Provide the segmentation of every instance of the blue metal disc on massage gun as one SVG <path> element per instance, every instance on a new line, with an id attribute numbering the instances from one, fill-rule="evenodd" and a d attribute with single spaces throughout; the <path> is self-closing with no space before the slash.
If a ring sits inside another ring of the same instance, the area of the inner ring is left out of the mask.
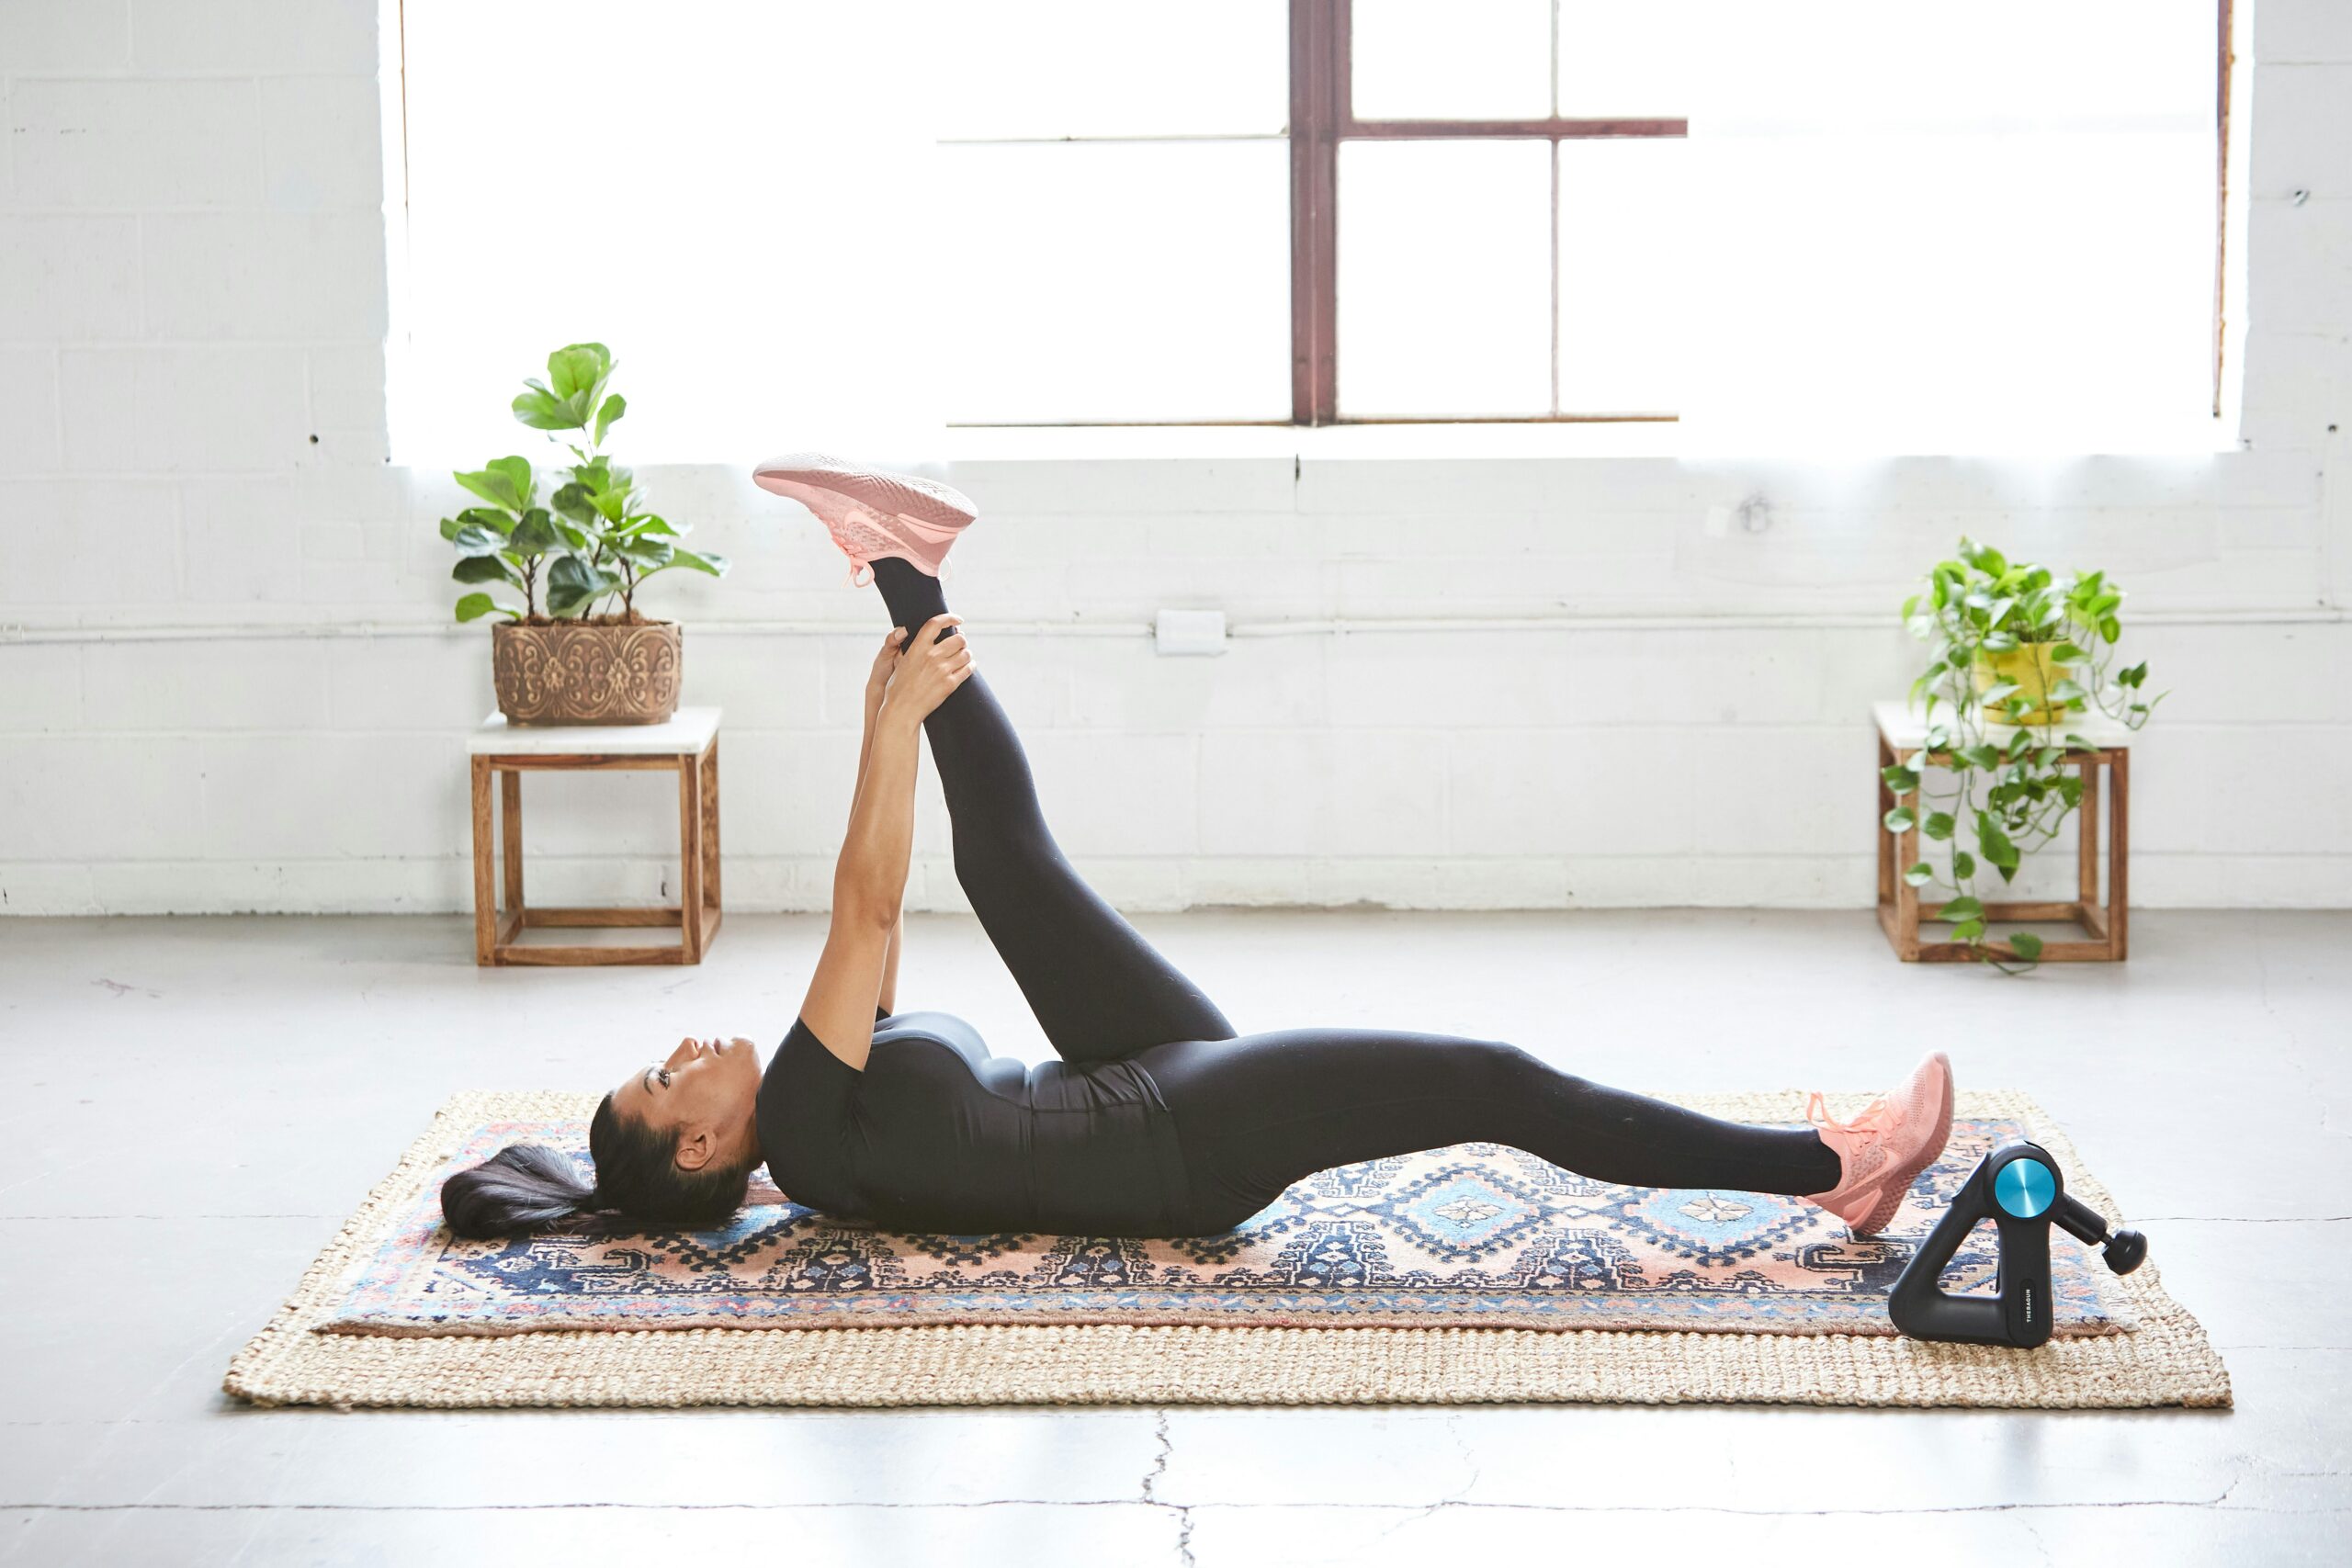
<path id="1" fill-rule="evenodd" d="M 2030 1156 L 2021 1156 L 2007 1162 L 1994 1177 L 1995 1198 L 2006 1213 L 2019 1219 L 2032 1219 L 2044 1213 L 2055 1200 L 2058 1188 L 2054 1175 L 2045 1164 Z"/>

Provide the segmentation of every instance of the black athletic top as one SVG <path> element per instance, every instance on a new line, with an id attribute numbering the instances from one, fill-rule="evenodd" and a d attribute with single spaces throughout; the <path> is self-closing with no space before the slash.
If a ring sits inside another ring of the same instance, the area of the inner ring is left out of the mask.
<path id="1" fill-rule="evenodd" d="M 865 1069 L 850 1068 L 797 1020 L 765 1070 L 757 1098 L 756 1124 L 771 1177 L 786 1197 L 827 1213 L 908 1230 L 966 1235 L 1010 1231 L 1135 1235 L 1139 1215 L 1176 1216 L 1187 1189 L 1172 1115 L 1150 1075 L 1131 1060 L 1030 1065 L 992 1055 L 969 1023 L 943 1012 L 909 1012 L 878 1021 Z"/>

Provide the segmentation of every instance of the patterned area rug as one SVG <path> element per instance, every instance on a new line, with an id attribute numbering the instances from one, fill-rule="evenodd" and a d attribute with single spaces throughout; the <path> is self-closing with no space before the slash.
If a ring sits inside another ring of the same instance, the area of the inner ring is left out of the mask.
<path id="1" fill-rule="evenodd" d="M 1889 1232 L 1869 1242 L 1853 1239 L 1841 1221 L 1797 1199 L 1733 1191 L 1627 1188 L 1582 1179 L 1508 1145 L 1470 1144 L 1327 1170 L 1299 1183 L 1234 1232 L 1205 1237 L 1148 1239 L 1090 1235 L 902 1234 L 842 1224 L 788 1201 L 763 1179 L 729 1226 L 700 1232 L 578 1228 L 496 1242 L 460 1241 L 442 1225 L 435 1179 L 424 1184 L 358 1271 L 327 1328 L 375 1334 L 505 1334 L 537 1330 L 1057 1323 L 1648 1329 L 1892 1335 L 1885 1296 L 1922 1238 L 1985 1152 L 2027 1134 L 2015 1117 L 1957 1120 L 1945 1157 L 1921 1176 Z M 2112 1332 L 2130 1327 L 2129 1309 L 2102 1298 L 2106 1270 L 2069 1245 L 2052 1255 L 2057 1335 Z M 500 1119 L 467 1129 L 439 1175 L 475 1163 L 513 1141 L 546 1143 L 587 1162 L 580 1121 Z M 1946 1290 L 1991 1289 L 1996 1265 L 1989 1223 L 1945 1271 Z"/>
<path id="2" fill-rule="evenodd" d="M 1917 1342 L 1886 1333 L 1877 1296 L 1973 1156 L 1962 1147 L 1921 1180 L 1890 1235 L 1867 1257 L 1835 1226 L 1748 1194 L 1656 1192 L 1581 1183 L 1514 1151 L 1477 1145 L 1345 1169 L 1303 1184 L 1222 1243 L 898 1236 L 824 1224 L 774 1194 L 726 1230 L 696 1236 L 615 1233 L 467 1248 L 440 1234 L 433 1197 L 445 1172 L 523 1129 L 577 1127 L 594 1097 L 549 1093 L 458 1094 L 312 1264 L 291 1298 L 230 1365 L 224 1390 L 254 1404 L 410 1407 L 1576 1402 L 1738 1402 L 2061 1408 L 2229 1404 L 2229 1378 L 2199 1325 L 2164 1292 L 2156 1263 L 2115 1280 L 2056 1240 L 2072 1274 L 2060 1337 L 2035 1351 Z M 2127 1216 L 2029 1099 L 2010 1091 L 1962 1091 L 1957 1111 L 1973 1147 L 2015 1129 L 2051 1150 L 2077 1196 L 2121 1224 Z M 1690 1107 L 1740 1121 L 1793 1122 L 1802 1098 L 1787 1093 L 1677 1097 Z M 1962 1252 L 1953 1287 L 1982 1278 L 1990 1260 Z M 1868 1097 L 1831 1096 L 1832 1112 L 1850 1117 Z"/>

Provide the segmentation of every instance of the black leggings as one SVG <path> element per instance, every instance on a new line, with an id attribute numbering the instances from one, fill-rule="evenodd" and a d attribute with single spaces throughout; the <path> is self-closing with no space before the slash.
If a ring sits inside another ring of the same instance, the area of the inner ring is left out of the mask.
<path id="1" fill-rule="evenodd" d="M 1713 1188 L 1789 1194 L 1825 1193 L 1840 1180 L 1840 1160 L 1812 1131 L 1737 1124 L 1583 1080 L 1505 1043 L 1405 1032 L 1309 1028 L 1238 1036 L 1218 1009 L 1088 886 L 1060 852 L 1042 816 L 1024 751 L 984 678 L 975 674 L 924 722 L 952 821 L 956 873 L 977 915 L 1060 1056 L 1073 1062 L 1132 1057 L 1158 1085 L 1174 1117 L 1193 1189 L 1184 1230 L 1219 1231 L 1258 1212 L 1296 1179 L 1330 1167 L 1476 1140 L 1508 1144 L 1594 1179 L 1637 1186 Z M 895 624 L 911 630 L 946 608 L 940 582 L 899 559 L 875 562 L 876 578 Z"/>

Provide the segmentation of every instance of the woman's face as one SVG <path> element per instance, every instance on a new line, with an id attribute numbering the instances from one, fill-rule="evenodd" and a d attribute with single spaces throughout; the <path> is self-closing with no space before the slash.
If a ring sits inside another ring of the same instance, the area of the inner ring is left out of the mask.
<path id="1" fill-rule="evenodd" d="M 726 1040 L 683 1039 L 665 1059 L 644 1066 L 613 1090 L 616 1114 L 675 1134 L 677 1166 L 687 1170 L 757 1163 L 759 1153 L 754 1111 L 763 1070 L 752 1041 L 738 1037 Z"/>

